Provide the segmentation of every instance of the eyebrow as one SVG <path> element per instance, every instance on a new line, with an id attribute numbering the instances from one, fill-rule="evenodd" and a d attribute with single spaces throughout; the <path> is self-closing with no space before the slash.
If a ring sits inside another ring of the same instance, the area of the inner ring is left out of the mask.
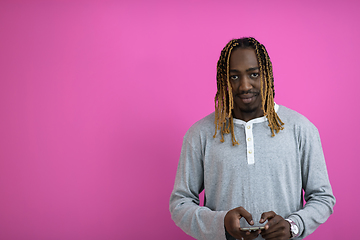
<path id="1" fill-rule="evenodd" d="M 255 71 L 255 70 L 259 70 L 259 67 L 252 67 L 254 68 L 250 68 L 246 70 L 246 72 Z M 231 69 L 228 71 L 236 73 L 239 72 L 241 72 L 236 69 Z"/>
<path id="2" fill-rule="evenodd" d="M 252 67 L 254 68 L 250 68 L 245 71 L 247 72 L 257 70 L 260 68 L 258 67 Z"/>

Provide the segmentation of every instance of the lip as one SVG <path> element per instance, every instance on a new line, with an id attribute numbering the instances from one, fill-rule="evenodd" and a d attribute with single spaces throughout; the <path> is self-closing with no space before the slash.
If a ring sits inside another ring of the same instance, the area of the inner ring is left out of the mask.
<path id="1" fill-rule="evenodd" d="M 244 102 L 246 104 L 251 103 L 257 96 L 257 94 L 250 93 L 252 94 L 242 94 L 237 96 L 243 101 L 241 102 Z"/>

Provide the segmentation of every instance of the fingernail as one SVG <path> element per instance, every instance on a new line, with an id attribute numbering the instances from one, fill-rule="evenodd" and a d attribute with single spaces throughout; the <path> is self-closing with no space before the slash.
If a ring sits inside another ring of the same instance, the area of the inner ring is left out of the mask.
<path id="1" fill-rule="evenodd" d="M 260 222 L 264 222 L 264 219 L 262 218 L 261 217 Z"/>
<path id="2" fill-rule="evenodd" d="M 252 226 L 254 224 L 253 220 L 251 220 L 250 223 Z"/>

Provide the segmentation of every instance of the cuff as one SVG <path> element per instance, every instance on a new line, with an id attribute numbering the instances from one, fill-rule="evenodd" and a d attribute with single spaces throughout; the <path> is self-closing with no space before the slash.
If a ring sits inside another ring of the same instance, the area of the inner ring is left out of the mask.
<path id="1" fill-rule="evenodd" d="M 299 237 L 303 234 L 304 230 L 304 225 L 302 219 L 297 215 L 291 215 L 289 216 L 285 219 L 289 219 L 293 221 L 299 228 L 299 233 L 298 237 Z"/>

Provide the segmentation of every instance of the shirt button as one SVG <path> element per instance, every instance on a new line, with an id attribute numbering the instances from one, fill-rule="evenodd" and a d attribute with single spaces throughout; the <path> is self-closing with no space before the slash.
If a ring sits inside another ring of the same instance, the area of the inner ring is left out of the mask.
<path id="1" fill-rule="evenodd" d="M 251 141 L 251 138 L 246 139 L 249 141 Z"/>
<path id="2" fill-rule="evenodd" d="M 248 153 L 251 154 L 252 154 L 252 150 L 249 150 Z"/>
<path id="3" fill-rule="evenodd" d="M 250 129 L 252 127 L 249 125 L 248 124 L 247 129 Z"/>

